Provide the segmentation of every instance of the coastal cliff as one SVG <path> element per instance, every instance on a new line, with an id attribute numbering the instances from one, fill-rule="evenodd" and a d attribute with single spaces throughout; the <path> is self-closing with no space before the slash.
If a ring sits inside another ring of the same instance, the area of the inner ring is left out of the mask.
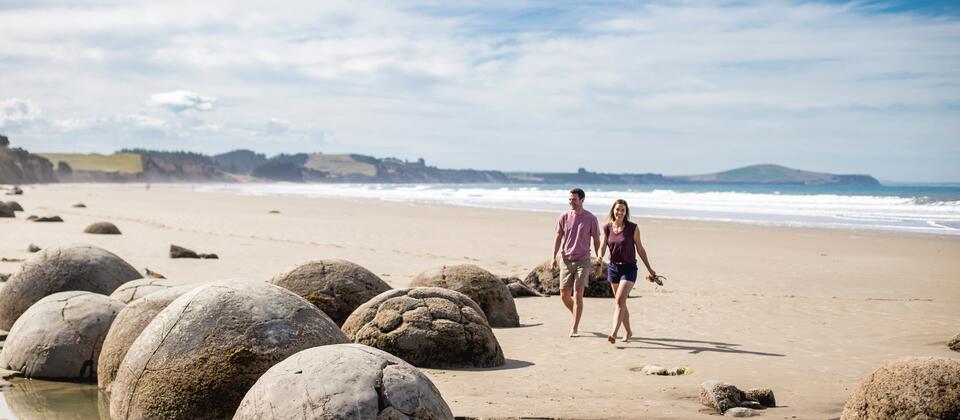
<path id="1" fill-rule="evenodd" d="M 17 184 L 57 182 L 52 163 L 41 156 L 29 153 L 22 148 L 9 148 L 9 139 L 5 136 L 0 135 L 0 184 Z"/>

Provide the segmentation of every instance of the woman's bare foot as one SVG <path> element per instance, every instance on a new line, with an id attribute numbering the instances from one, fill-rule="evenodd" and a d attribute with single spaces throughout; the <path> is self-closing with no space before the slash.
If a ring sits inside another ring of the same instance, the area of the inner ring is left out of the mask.
<path id="1" fill-rule="evenodd" d="M 607 336 L 607 340 L 610 344 L 614 344 L 616 340 L 616 337 L 613 335 L 609 335 Z"/>
<path id="2" fill-rule="evenodd" d="M 579 337 L 579 336 L 578 332 L 574 331 L 570 332 L 569 336 L 573 338 Z"/>
<path id="3" fill-rule="evenodd" d="M 628 331 L 630 330 L 626 331 L 624 336 L 622 340 L 622 342 L 628 342 L 632 337 L 632 331 Z"/>

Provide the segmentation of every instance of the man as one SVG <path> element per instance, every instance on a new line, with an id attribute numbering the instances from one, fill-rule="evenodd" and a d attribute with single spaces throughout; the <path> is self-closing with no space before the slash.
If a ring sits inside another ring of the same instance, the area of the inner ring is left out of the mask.
<path id="1" fill-rule="evenodd" d="M 597 218 L 591 213 L 583 208 L 584 191 L 578 187 L 570 191 L 568 200 L 571 210 L 563 213 L 559 218 L 556 227 L 556 234 L 551 259 L 552 263 L 551 268 L 556 271 L 558 264 L 556 256 L 562 245 L 560 276 L 561 299 L 564 305 L 572 313 L 572 325 L 570 337 L 579 337 L 578 330 L 582 312 L 584 291 L 589 279 L 591 264 L 589 243 L 591 238 L 596 255 L 599 255 L 599 226 Z"/>

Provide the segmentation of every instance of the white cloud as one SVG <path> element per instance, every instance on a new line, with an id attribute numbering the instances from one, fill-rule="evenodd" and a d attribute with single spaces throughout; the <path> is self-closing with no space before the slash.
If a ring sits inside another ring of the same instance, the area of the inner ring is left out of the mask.
<path id="1" fill-rule="evenodd" d="M 188 110 L 203 111 L 212 111 L 217 98 L 213 97 L 205 96 L 190 91 L 182 90 L 170 91 L 172 92 L 155 93 L 150 96 L 150 102 L 155 105 L 162 107 L 175 112 L 180 112 Z"/>
<path id="2" fill-rule="evenodd" d="M 35 104 L 29 99 L 13 98 L 0 100 L 0 129 L 5 130 L 19 130 L 24 128 L 39 120 L 42 115 L 42 111 L 40 107 Z"/>

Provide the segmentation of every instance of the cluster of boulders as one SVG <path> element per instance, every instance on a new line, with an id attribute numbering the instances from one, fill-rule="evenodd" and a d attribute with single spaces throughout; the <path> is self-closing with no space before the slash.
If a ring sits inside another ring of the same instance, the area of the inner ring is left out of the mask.
<path id="1" fill-rule="evenodd" d="M 8 195 L 23 195 L 23 190 L 18 186 L 14 186 L 9 191 L 4 194 Z"/>
<path id="2" fill-rule="evenodd" d="M 742 391 L 734 385 L 714 380 L 702 382 L 700 388 L 699 399 L 702 404 L 715 409 L 726 416 L 739 417 L 746 417 L 757 415 L 757 410 L 762 410 L 769 407 L 776 407 L 776 402 L 773 390 L 766 388 L 752 388 L 746 391 Z"/>
<path id="3" fill-rule="evenodd" d="M 213 253 L 198 253 L 192 250 L 177 245 L 171 244 L 169 251 L 170 258 L 175 259 L 181 258 L 202 259 L 219 259 L 218 255 Z"/>
<path id="4" fill-rule="evenodd" d="M 28 378 L 98 383 L 108 402 L 110 418 L 289 418 L 308 411 L 314 418 L 453 419 L 452 413 L 435 386 L 416 367 L 493 367 L 506 362 L 484 309 L 466 294 L 448 288 L 422 287 L 394 290 L 372 272 L 346 260 L 314 260 L 285 271 L 269 282 L 238 280 L 187 283 L 145 277 L 118 256 L 92 245 L 49 247 L 31 258 L 0 289 L 0 327 L 11 331 L 0 356 L 0 369 L 16 370 Z M 499 320 L 516 321 L 516 309 L 506 285 L 497 277 L 475 266 L 451 266 L 425 272 L 420 281 L 462 288 L 485 302 L 488 311 L 500 311 Z"/>

